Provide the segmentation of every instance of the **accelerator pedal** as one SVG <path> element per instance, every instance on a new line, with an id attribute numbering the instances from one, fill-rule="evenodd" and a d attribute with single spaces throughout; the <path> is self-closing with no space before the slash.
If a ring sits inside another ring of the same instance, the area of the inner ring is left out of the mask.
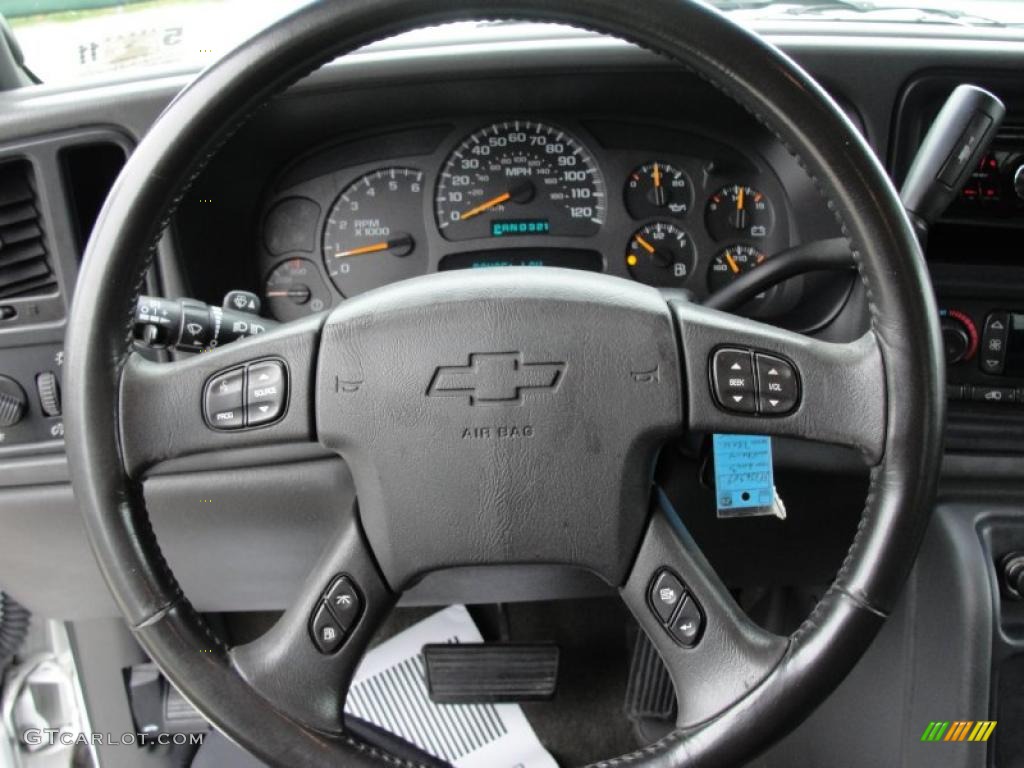
<path id="1" fill-rule="evenodd" d="M 559 647 L 551 644 L 510 644 L 467 643 L 463 644 L 430 644 L 423 647 L 428 693 L 433 702 L 441 704 L 474 704 L 530 701 L 550 699 L 556 691 L 559 663 Z"/>

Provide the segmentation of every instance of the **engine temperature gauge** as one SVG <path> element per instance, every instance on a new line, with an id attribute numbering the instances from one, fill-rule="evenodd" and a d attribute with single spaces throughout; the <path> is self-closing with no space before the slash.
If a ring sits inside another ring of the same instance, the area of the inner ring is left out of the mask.
<path id="1" fill-rule="evenodd" d="M 696 251 L 688 233 L 673 224 L 665 222 L 653 222 L 643 227 L 633 234 L 627 246 L 626 263 L 632 278 L 649 285 L 665 287 L 680 286 L 689 278 L 696 265 Z"/>
<path id="2" fill-rule="evenodd" d="M 753 246 L 740 244 L 727 247 L 715 256 L 709 271 L 709 288 L 711 292 L 716 292 L 730 283 L 741 275 L 761 264 L 768 258 L 765 254 Z M 767 292 L 758 295 L 758 299 L 763 299 Z"/>

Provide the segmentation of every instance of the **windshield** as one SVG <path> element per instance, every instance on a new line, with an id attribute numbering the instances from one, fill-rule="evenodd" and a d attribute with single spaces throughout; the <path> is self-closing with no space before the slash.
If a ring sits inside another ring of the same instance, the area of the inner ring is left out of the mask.
<path id="1" fill-rule="evenodd" d="M 91 77 L 140 76 L 149 71 L 188 71 L 203 67 L 249 36 L 308 0 L 0 0 L 0 12 L 5 16 L 22 51 L 26 67 L 42 82 L 65 83 Z M 973 29 L 997 29 L 1024 28 L 1024 2 L 1020 0 L 711 0 L 712 4 L 743 22 L 768 22 L 794 20 L 805 22 L 913 24 L 920 27 L 942 25 Z M 454 25 L 463 40 L 488 25 Z M 434 38 L 452 36 L 450 28 L 425 31 Z"/>

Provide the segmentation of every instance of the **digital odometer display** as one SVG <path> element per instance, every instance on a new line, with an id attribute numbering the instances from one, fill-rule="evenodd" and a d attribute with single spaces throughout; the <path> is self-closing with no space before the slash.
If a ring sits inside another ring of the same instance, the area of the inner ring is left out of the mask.
<path id="1" fill-rule="evenodd" d="M 596 233 L 604 221 L 606 206 L 605 186 L 599 170 L 588 151 L 563 130 L 546 124 L 528 121 L 507 121 L 493 124 L 474 133 L 459 144 L 447 159 L 438 180 L 435 198 L 435 210 L 438 227 L 447 240 L 461 240 L 515 235 L 588 236 Z"/>
<path id="2" fill-rule="evenodd" d="M 497 267 L 558 267 L 598 272 L 603 271 L 603 261 L 599 252 L 588 250 L 557 248 L 508 248 L 457 253 L 445 256 L 440 262 L 439 267 L 440 271 Z"/>

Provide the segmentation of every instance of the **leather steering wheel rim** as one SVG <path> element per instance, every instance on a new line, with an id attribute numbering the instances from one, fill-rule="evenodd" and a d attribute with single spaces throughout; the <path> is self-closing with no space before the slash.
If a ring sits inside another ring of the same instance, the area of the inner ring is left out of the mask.
<path id="1" fill-rule="evenodd" d="M 148 520 L 140 482 L 126 470 L 123 396 L 131 363 L 133 310 L 161 235 L 190 182 L 253 111 L 300 78 L 340 54 L 408 29 L 465 19 L 502 18 L 565 23 L 621 37 L 685 65 L 726 92 L 767 126 L 797 157 L 829 201 L 851 246 L 865 287 L 884 383 L 882 451 L 872 458 L 871 489 L 856 537 L 835 582 L 756 686 L 728 708 L 707 720 L 680 728 L 656 744 L 605 765 L 734 765 L 752 756 L 800 722 L 845 677 L 891 611 L 912 564 L 929 518 L 940 465 L 944 414 L 943 367 L 937 315 L 922 254 L 887 175 L 863 140 L 820 87 L 777 49 L 710 8 L 688 0 L 643 0 L 628 10 L 612 0 L 451 0 L 355 0 L 306 6 L 240 46 L 204 72 L 171 103 L 133 153 L 103 208 L 86 251 L 68 327 L 66 371 L 67 447 L 72 478 L 93 550 L 117 603 L 143 647 L 187 697 L 223 732 L 271 764 L 413 765 L 347 732 L 323 733 L 274 708 L 239 672 L 234 658 L 191 607 L 162 556 Z"/>

